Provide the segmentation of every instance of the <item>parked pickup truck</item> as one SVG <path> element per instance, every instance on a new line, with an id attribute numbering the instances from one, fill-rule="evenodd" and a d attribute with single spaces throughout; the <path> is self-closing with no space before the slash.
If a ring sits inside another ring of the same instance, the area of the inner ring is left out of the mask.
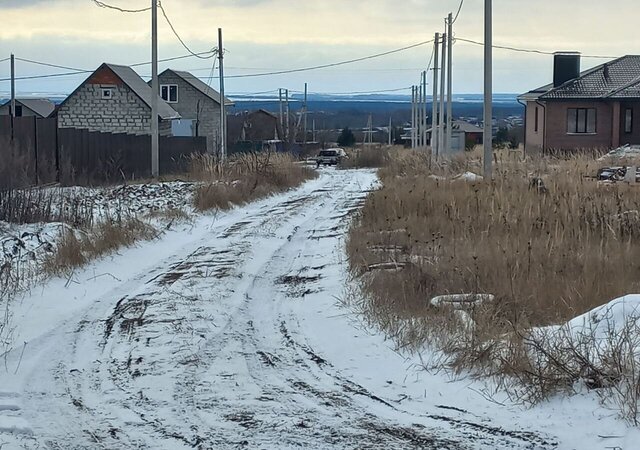
<path id="1" fill-rule="evenodd" d="M 337 165 L 342 159 L 347 157 L 346 152 L 341 148 L 331 148 L 333 149 L 321 150 L 316 158 L 316 162 L 318 166 L 323 165 Z"/>

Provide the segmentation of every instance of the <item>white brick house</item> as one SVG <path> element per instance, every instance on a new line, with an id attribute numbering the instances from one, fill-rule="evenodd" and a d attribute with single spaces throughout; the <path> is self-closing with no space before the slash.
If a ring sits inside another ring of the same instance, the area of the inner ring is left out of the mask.
<path id="1" fill-rule="evenodd" d="M 181 133 L 193 136 L 205 136 L 207 140 L 207 150 L 211 153 L 217 152 L 220 144 L 221 97 L 219 92 L 212 88 L 189 72 L 167 69 L 159 75 L 161 98 L 180 114 L 181 118 L 179 125 Z M 229 107 L 235 104 L 225 97 L 225 105 Z"/>
<path id="2" fill-rule="evenodd" d="M 59 107 L 57 113 L 59 128 L 76 128 L 102 132 L 123 133 L 141 135 L 150 134 L 152 90 L 138 74 L 130 67 L 104 63 L 81 84 Z M 159 127 L 161 135 L 171 135 L 171 122 L 180 118 L 180 114 L 159 97 L 158 102 Z"/>

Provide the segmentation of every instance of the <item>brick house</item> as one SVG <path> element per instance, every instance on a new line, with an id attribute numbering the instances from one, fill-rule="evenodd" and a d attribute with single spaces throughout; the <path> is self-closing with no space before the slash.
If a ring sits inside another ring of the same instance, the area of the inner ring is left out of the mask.
<path id="1" fill-rule="evenodd" d="M 55 111 L 55 104 L 47 98 L 18 98 L 15 100 L 16 110 L 15 117 L 28 117 L 47 118 Z M 0 106 L 0 115 L 11 115 L 11 101 L 9 100 Z"/>
<path id="2" fill-rule="evenodd" d="M 580 73 L 580 54 L 573 52 L 562 52 L 554 54 L 554 82 L 517 97 L 525 106 L 525 152 L 536 153 L 553 150 L 607 149 L 616 148 L 625 144 L 640 144 L 640 55 L 630 55 L 619 58 Z"/>
<path id="3" fill-rule="evenodd" d="M 57 112 L 58 124 L 59 128 L 76 128 L 94 131 L 140 135 L 150 134 L 152 90 L 142 78 L 130 67 L 104 63 L 93 73 L 71 94 L 64 101 L 58 108 Z M 181 115 L 159 97 L 158 101 L 159 131 L 161 135 L 171 136 L 172 121 L 179 119 Z"/>
<path id="4" fill-rule="evenodd" d="M 174 122 L 174 134 L 178 135 L 199 136 L 206 136 L 208 152 L 213 153 L 217 152 L 220 142 L 221 98 L 220 93 L 190 73 L 171 69 L 167 69 L 159 75 L 160 91 L 161 98 L 179 113 L 181 117 L 180 121 Z M 225 97 L 225 106 L 230 107 L 235 104 Z"/>

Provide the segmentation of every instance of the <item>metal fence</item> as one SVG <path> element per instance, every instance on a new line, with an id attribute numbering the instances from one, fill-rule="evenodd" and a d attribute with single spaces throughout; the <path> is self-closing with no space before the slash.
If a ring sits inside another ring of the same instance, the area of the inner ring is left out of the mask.
<path id="1" fill-rule="evenodd" d="M 12 127 L 10 116 L 0 116 L 0 187 L 12 187 L 28 185 L 39 185 L 57 182 L 64 184 L 96 184 L 147 178 L 151 176 L 151 140 L 149 135 L 142 136 L 125 134 L 96 132 L 70 128 L 58 129 L 56 118 L 44 119 L 29 117 L 14 118 Z M 160 137 L 160 175 L 174 174 L 184 172 L 188 169 L 189 160 L 192 155 L 206 152 L 206 137 Z"/>

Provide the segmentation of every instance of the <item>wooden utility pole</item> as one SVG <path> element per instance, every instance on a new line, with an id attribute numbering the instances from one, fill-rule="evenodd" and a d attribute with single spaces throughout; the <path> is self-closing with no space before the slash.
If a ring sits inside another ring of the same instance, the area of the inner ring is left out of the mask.
<path id="1" fill-rule="evenodd" d="M 227 122 L 225 94 L 224 65 L 224 53 L 222 29 L 218 28 L 218 46 L 219 68 L 220 98 L 221 98 L 220 105 L 221 109 L 220 126 L 221 141 L 220 148 L 220 158 L 223 163 L 226 159 L 227 155 L 227 150 L 226 146 L 227 142 Z"/>
<path id="2" fill-rule="evenodd" d="M 392 117 L 391 115 L 389 119 L 388 136 L 388 145 L 391 146 L 393 142 L 392 133 Z"/>
<path id="3" fill-rule="evenodd" d="M 492 137 L 492 115 L 493 117 L 492 108 L 492 35 L 492 0 L 485 0 L 485 8 L 484 17 L 485 21 L 484 58 L 484 131 L 483 137 L 484 153 L 484 174 L 485 180 L 489 181 L 492 177 L 492 160 L 493 156 L 492 145 L 493 138 Z"/>
<path id="4" fill-rule="evenodd" d="M 440 129 L 438 134 L 439 136 L 439 143 L 438 145 L 440 154 L 447 155 L 448 153 L 448 149 L 446 139 L 444 125 L 445 127 L 445 98 L 446 76 L 446 68 L 447 38 L 446 34 L 443 34 L 442 39 L 441 69 L 440 75 L 441 75 L 440 85 L 439 106 L 439 119 Z"/>
<path id="5" fill-rule="evenodd" d="M 447 147 L 450 153 L 452 149 L 452 95 L 453 97 L 452 88 L 452 52 L 453 38 L 452 40 L 453 32 L 453 16 L 450 12 L 447 18 L 447 45 L 448 49 L 447 68 L 447 102 L 446 125 L 446 137 Z"/>
<path id="6" fill-rule="evenodd" d="M 438 98 L 438 75 L 439 48 L 440 34 L 435 32 L 434 47 L 434 63 L 432 83 L 433 83 L 432 106 L 432 128 L 431 139 L 432 159 L 437 161 L 439 157 L 439 137 L 438 133 L 439 123 Z"/>

